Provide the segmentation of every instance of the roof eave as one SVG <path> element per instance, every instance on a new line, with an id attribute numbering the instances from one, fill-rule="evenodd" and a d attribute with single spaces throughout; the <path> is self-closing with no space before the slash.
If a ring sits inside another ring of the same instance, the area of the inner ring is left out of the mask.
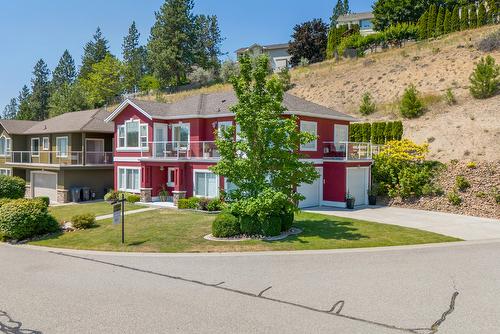
<path id="1" fill-rule="evenodd" d="M 105 118 L 104 122 L 108 123 L 114 120 L 118 114 L 120 114 L 126 107 L 130 105 L 133 107 L 149 119 L 152 120 L 153 118 L 150 114 L 145 111 L 132 101 L 130 99 L 126 99 L 107 117 Z"/>

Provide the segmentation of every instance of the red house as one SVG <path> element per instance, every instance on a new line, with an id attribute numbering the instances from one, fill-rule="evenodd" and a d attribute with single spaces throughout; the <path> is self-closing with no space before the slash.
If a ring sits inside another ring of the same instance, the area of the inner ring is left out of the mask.
<path id="1" fill-rule="evenodd" d="M 115 127 L 114 149 L 115 189 L 140 194 L 142 201 L 159 201 L 159 191 L 166 188 L 173 197 L 169 199 L 175 202 L 178 198 L 194 196 L 207 197 L 216 197 L 221 189 L 228 190 L 233 186 L 230 181 L 209 171 L 209 167 L 217 163 L 220 156 L 213 138 L 217 130 L 234 124 L 234 114 L 228 109 L 238 101 L 232 91 L 209 94 L 195 95 L 174 103 L 161 103 L 127 99 L 107 117 L 106 122 L 114 121 Z M 348 192 L 356 198 L 356 205 L 367 204 L 367 191 L 370 183 L 371 145 L 367 143 L 348 143 L 348 124 L 357 120 L 347 115 L 289 94 L 285 94 L 283 104 L 288 111 L 284 113 L 298 116 L 300 130 L 314 133 L 318 139 L 299 148 L 316 167 L 321 176 L 312 184 L 305 184 L 298 187 L 298 191 L 307 198 L 299 204 L 302 208 L 321 205 L 345 207 L 345 197 Z"/>

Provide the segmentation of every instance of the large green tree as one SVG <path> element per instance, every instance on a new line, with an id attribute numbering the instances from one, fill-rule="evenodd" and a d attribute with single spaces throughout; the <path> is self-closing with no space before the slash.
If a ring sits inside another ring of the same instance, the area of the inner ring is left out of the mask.
<path id="1" fill-rule="evenodd" d="M 55 90 L 59 89 L 62 86 L 68 84 L 72 84 L 76 78 L 76 70 L 75 63 L 73 58 L 70 54 L 68 50 L 65 50 L 53 72 L 52 79 L 52 89 Z"/>
<path id="2" fill-rule="evenodd" d="M 330 28 L 334 27 L 337 25 L 337 21 L 340 16 L 348 14 L 350 12 L 348 0 L 337 0 L 337 2 L 333 9 L 332 14 L 330 18 Z"/>
<path id="3" fill-rule="evenodd" d="M 50 71 L 47 66 L 44 60 L 40 59 L 36 64 L 33 70 L 33 77 L 31 81 L 32 86 L 31 87 L 30 106 L 32 114 L 32 119 L 40 121 L 46 119 L 48 116 L 48 101 L 50 97 L 50 83 L 49 79 Z"/>
<path id="4" fill-rule="evenodd" d="M 311 63 L 319 62 L 324 60 L 326 56 L 327 38 L 327 34 L 328 26 L 320 19 L 315 19 L 296 25 L 293 30 L 292 39 L 289 44 L 289 54 L 292 56 L 291 61 L 292 65 L 298 65 L 303 57 Z"/>
<path id="5" fill-rule="evenodd" d="M 48 108 L 49 112 L 49 117 L 53 117 L 67 112 L 71 112 L 85 109 L 90 107 L 87 102 L 86 93 L 82 88 L 81 84 L 78 80 L 77 82 L 71 84 L 67 83 L 62 84 L 59 88 L 52 93 L 49 102 Z"/>
<path id="6" fill-rule="evenodd" d="M 85 78 L 91 71 L 93 65 L 103 60 L 109 52 L 108 42 L 103 36 L 100 27 L 97 27 L 95 34 L 93 36 L 93 40 L 87 42 L 84 48 L 84 53 L 82 57 L 82 65 L 80 69 L 79 78 Z"/>
<path id="7" fill-rule="evenodd" d="M 469 27 L 471 28 L 475 28 L 478 26 L 477 13 L 477 8 L 475 4 L 470 4 L 469 7 Z"/>
<path id="8" fill-rule="evenodd" d="M 373 23 L 375 30 L 382 31 L 391 25 L 395 25 L 398 23 L 416 23 L 421 16 L 428 8 L 430 4 L 436 3 L 435 0 L 378 0 L 372 5 L 374 17 Z"/>
<path id="9" fill-rule="evenodd" d="M 436 28 L 437 14 L 437 8 L 435 4 L 431 5 L 429 9 L 428 20 L 427 28 L 428 30 L 428 38 L 434 37 L 435 35 Z"/>
<path id="10" fill-rule="evenodd" d="M 438 13 L 436 23 L 436 36 L 439 36 L 443 34 L 444 32 L 444 24 L 445 14 L 445 10 L 443 6 L 440 6 L 438 10 Z"/>
<path id="11" fill-rule="evenodd" d="M 444 33 L 448 34 L 448 33 L 452 32 L 451 23 L 452 14 L 448 8 L 447 8 L 445 12 L 445 17 L 443 26 L 444 30 Z"/>
<path id="12" fill-rule="evenodd" d="M 17 100 L 18 102 L 18 110 L 17 117 L 15 118 L 22 120 L 30 120 L 34 119 L 33 113 L 31 107 L 31 93 L 27 85 L 24 85 L 19 93 Z"/>
<path id="13" fill-rule="evenodd" d="M 88 104 L 92 107 L 100 107 L 114 101 L 123 91 L 123 85 L 122 81 L 123 67 L 121 63 L 117 58 L 110 54 L 107 54 L 103 60 L 93 65 L 91 70 L 86 78 L 81 79 L 82 87 L 86 95 Z"/>
<path id="14" fill-rule="evenodd" d="M 460 29 L 458 30 L 467 30 L 469 27 L 469 14 L 468 7 L 466 6 L 462 6 L 461 10 L 460 19 Z M 458 6 L 459 5 L 455 6 L 456 10 L 456 13 L 457 21 L 459 16 L 458 11 Z M 455 15 L 455 8 L 453 12 L 453 18 Z M 457 31 L 454 26 L 452 26 L 454 30 L 452 31 Z"/>
<path id="15" fill-rule="evenodd" d="M 195 32 L 194 59 L 194 63 L 198 66 L 206 70 L 212 70 L 216 73 L 218 73 L 220 68 L 220 62 L 219 58 L 222 54 L 220 46 L 223 39 L 219 28 L 217 16 L 213 15 L 196 15 L 194 25 Z"/>
<path id="16" fill-rule="evenodd" d="M 6 105 L 3 112 L 3 118 L 6 119 L 14 119 L 17 117 L 18 109 L 18 102 L 16 98 L 12 98 L 9 103 L 9 104 Z"/>
<path id="17" fill-rule="evenodd" d="M 162 86 L 165 87 L 173 84 L 178 85 L 186 82 L 187 75 L 193 65 L 194 59 L 193 45 L 195 40 L 194 31 L 194 17 L 192 13 L 193 4 L 193 0 L 166 0 L 158 12 L 155 12 L 156 20 L 152 28 L 148 44 L 148 55 L 153 73 L 159 80 Z"/>
<path id="18" fill-rule="evenodd" d="M 482 26 L 486 24 L 488 20 L 485 6 L 483 2 L 482 1 L 479 5 L 478 9 L 477 20 L 477 25 L 478 27 Z"/>
<path id="19" fill-rule="evenodd" d="M 146 52 L 145 48 L 141 46 L 139 42 L 140 34 L 136 27 L 135 21 L 134 20 L 129 28 L 127 36 L 125 36 L 122 45 L 122 51 L 124 67 L 124 87 L 127 92 L 132 93 L 138 91 L 141 79 L 145 74 L 147 69 L 146 58 Z"/>
<path id="20" fill-rule="evenodd" d="M 235 116 L 235 120 L 239 128 L 237 141 L 235 138 L 237 129 L 233 126 L 223 131 L 222 135 L 217 137 L 216 141 L 221 157 L 220 161 L 211 169 L 214 173 L 224 176 L 237 186 L 236 197 L 256 197 L 265 190 L 270 188 L 285 194 L 294 201 L 301 199 L 301 195 L 295 192 L 296 186 L 302 183 L 312 183 L 318 176 L 313 164 L 301 161 L 302 156 L 299 152 L 300 144 L 305 144 L 317 138 L 307 132 L 300 132 L 298 128 L 298 120 L 295 116 L 284 117 L 285 108 L 282 104 L 284 93 L 282 83 L 277 77 L 268 78 L 268 56 L 262 55 L 253 62 L 247 54 L 240 58 L 240 75 L 231 79 L 238 101 L 231 109 Z"/>
<path id="21" fill-rule="evenodd" d="M 420 40 L 424 40 L 428 38 L 428 31 L 427 27 L 428 23 L 428 13 L 426 10 L 419 19 L 418 24 L 418 28 L 419 38 Z"/>

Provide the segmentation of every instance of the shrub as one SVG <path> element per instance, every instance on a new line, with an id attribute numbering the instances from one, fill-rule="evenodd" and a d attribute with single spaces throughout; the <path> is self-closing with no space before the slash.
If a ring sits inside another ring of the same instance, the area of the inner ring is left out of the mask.
<path id="1" fill-rule="evenodd" d="M 475 169 L 477 166 L 476 162 L 472 161 L 471 161 L 467 163 L 467 168 L 471 169 Z"/>
<path id="2" fill-rule="evenodd" d="M 403 125 L 401 121 L 394 121 L 392 127 L 392 139 L 395 140 L 401 140 L 403 135 Z"/>
<path id="3" fill-rule="evenodd" d="M 498 92 L 500 85 L 500 66 L 495 63 L 495 59 L 491 56 L 489 54 L 486 58 L 482 58 L 469 78 L 471 83 L 470 90 L 472 96 L 478 99 L 482 99 L 490 97 L 494 95 Z"/>
<path id="4" fill-rule="evenodd" d="M 309 60 L 307 58 L 303 57 L 300 59 L 299 66 L 302 67 L 307 67 L 309 64 Z"/>
<path id="5" fill-rule="evenodd" d="M 239 67 L 239 63 L 229 59 L 222 63 L 220 71 L 220 76 L 223 82 L 226 83 L 233 77 L 238 75 L 240 70 Z"/>
<path id="6" fill-rule="evenodd" d="M 179 199 L 177 205 L 178 209 L 189 209 L 190 207 L 189 208 L 189 203 L 190 203 L 188 199 Z"/>
<path id="7" fill-rule="evenodd" d="M 76 215 L 71 218 L 71 222 L 72 222 L 74 228 L 79 229 L 86 229 L 90 228 L 94 226 L 96 222 L 96 218 L 95 214 L 87 213 L 88 214 L 84 214 Z"/>
<path id="8" fill-rule="evenodd" d="M 40 201 L 47 207 L 50 205 L 50 198 L 46 196 L 38 196 L 40 197 L 36 197 L 34 198 Z"/>
<path id="9" fill-rule="evenodd" d="M 161 85 L 159 81 L 155 76 L 151 75 L 145 75 L 140 79 L 139 84 L 139 88 L 141 92 L 148 93 L 151 91 L 157 91 L 160 89 Z"/>
<path id="10" fill-rule="evenodd" d="M 213 81 L 215 77 L 214 72 L 212 69 L 205 69 L 201 67 L 197 66 L 193 66 L 191 73 L 188 74 L 188 78 L 191 83 L 197 83 L 203 85 L 205 85 Z"/>
<path id="11" fill-rule="evenodd" d="M 444 193 L 443 189 L 439 187 L 429 183 L 427 183 L 423 185 L 421 189 L 421 192 L 423 196 L 440 196 L 444 194 Z"/>
<path id="12" fill-rule="evenodd" d="M 140 195 L 137 194 L 125 193 L 125 200 L 130 203 L 135 203 L 140 201 Z"/>
<path id="13" fill-rule="evenodd" d="M 398 175 L 399 182 L 396 194 L 404 198 L 412 196 L 419 196 L 427 194 L 434 194 L 434 189 L 431 184 L 432 176 L 432 169 L 429 165 L 425 164 L 419 164 L 417 165 L 413 165 L 402 168 Z"/>
<path id="14" fill-rule="evenodd" d="M 375 104 L 372 100 L 371 93 L 367 92 L 363 94 L 363 95 L 361 103 L 359 110 L 362 115 L 368 115 L 374 113 L 376 109 Z"/>
<path id="15" fill-rule="evenodd" d="M 405 89 L 400 105 L 400 112 L 403 117 L 410 118 L 415 118 L 423 114 L 424 108 L 423 102 L 421 100 L 418 95 L 418 91 L 414 85 L 411 85 Z"/>
<path id="16" fill-rule="evenodd" d="M 7 238 L 20 240 L 32 237 L 36 235 L 58 231 L 59 226 L 56 220 L 48 214 L 47 208 L 42 201 L 33 199 L 17 199 L 5 204 L 0 208 L 0 232 Z"/>
<path id="17" fill-rule="evenodd" d="M 257 216 L 242 215 L 239 219 L 240 227 L 241 230 L 244 234 L 249 235 L 257 235 L 261 234 L 261 224 Z"/>
<path id="18" fill-rule="evenodd" d="M 284 213 L 281 217 L 281 231 L 287 231 L 292 227 L 294 220 L 294 213 L 292 212 L 287 212 L 289 213 Z"/>
<path id="19" fill-rule="evenodd" d="M 14 199 L 23 198 L 25 195 L 26 182 L 21 178 L 13 176 L 0 175 L 0 198 L 7 198 Z"/>
<path id="20" fill-rule="evenodd" d="M 267 217 L 268 218 L 263 220 L 261 225 L 263 234 L 267 236 L 276 236 L 280 234 L 282 225 L 281 217 L 279 216 L 272 215 Z"/>
<path id="21" fill-rule="evenodd" d="M 12 201 L 12 199 L 6 198 L 0 198 L 0 207 L 1 207 L 6 204 Z"/>
<path id="22" fill-rule="evenodd" d="M 218 211 L 222 210 L 223 206 L 223 202 L 219 199 L 215 198 L 217 199 L 211 199 L 207 205 L 207 210 L 210 211 Z"/>
<path id="23" fill-rule="evenodd" d="M 484 38 L 478 43 L 477 47 L 480 51 L 487 52 L 491 52 L 500 49 L 500 29 L 499 29 Z"/>
<path id="24" fill-rule="evenodd" d="M 200 207 L 200 203 L 202 200 L 202 198 L 194 197 L 189 197 L 191 198 L 183 199 L 179 199 L 178 204 L 178 208 L 181 209 L 199 209 Z M 203 199 L 206 200 L 208 203 L 208 199 Z"/>
<path id="25" fill-rule="evenodd" d="M 288 68 L 286 67 L 280 70 L 277 75 L 282 84 L 285 91 L 286 91 L 292 88 L 291 79 L 291 75 Z"/>
<path id="26" fill-rule="evenodd" d="M 455 105 L 457 102 L 454 94 L 450 87 L 448 88 L 445 93 L 445 100 L 447 104 L 451 106 L 451 105 Z"/>
<path id="27" fill-rule="evenodd" d="M 212 224 L 212 235 L 215 237 L 219 237 L 223 238 L 225 237 L 229 237 L 241 234 L 240 225 L 239 220 L 235 216 L 228 212 L 223 212 L 218 214 Z"/>
<path id="28" fill-rule="evenodd" d="M 204 210 L 202 211 L 207 211 L 208 209 L 207 207 L 211 200 L 208 198 L 200 198 L 198 202 L 198 207 L 195 209 Z"/>
<path id="29" fill-rule="evenodd" d="M 457 206 L 461 204 L 462 200 L 458 193 L 455 191 L 451 191 L 453 192 L 449 192 L 447 196 L 450 203 L 453 205 Z"/>
<path id="30" fill-rule="evenodd" d="M 464 176 L 460 175 L 456 177 L 455 181 L 455 185 L 457 188 L 459 190 L 463 192 L 464 191 L 470 187 L 470 183 Z"/>
<path id="31" fill-rule="evenodd" d="M 114 201 L 118 200 L 119 193 L 118 192 L 113 190 L 109 190 L 104 196 L 104 200 L 107 201 Z"/>

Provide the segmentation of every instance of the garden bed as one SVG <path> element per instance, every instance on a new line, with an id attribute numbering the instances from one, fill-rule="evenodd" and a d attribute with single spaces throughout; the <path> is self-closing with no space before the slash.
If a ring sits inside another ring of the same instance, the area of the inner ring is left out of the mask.
<path id="1" fill-rule="evenodd" d="M 204 239 L 211 241 L 225 241 L 232 242 L 252 240 L 256 240 L 273 241 L 282 240 L 292 235 L 297 235 L 303 232 L 301 229 L 292 227 L 290 230 L 282 232 L 276 236 L 268 236 L 254 235 L 250 236 L 246 235 L 237 235 L 232 237 L 222 238 L 215 237 L 211 234 L 205 236 Z"/>

